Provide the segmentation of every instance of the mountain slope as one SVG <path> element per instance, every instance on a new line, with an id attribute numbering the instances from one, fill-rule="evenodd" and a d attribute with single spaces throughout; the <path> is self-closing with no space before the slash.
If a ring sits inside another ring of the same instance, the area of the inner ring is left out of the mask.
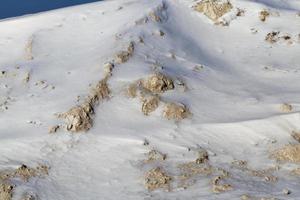
<path id="1" fill-rule="evenodd" d="M 297 199 L 300 195 L 298 188 L 299 179 L 290 172 L 300 166 L 295 162 L 278 162 L 271 155 L 273 151 L 289 143 L 298 144 L 291 134 L 300 130 L 299 106 L 300 20 L 299 14 L 300 6 L 297 1 L 253 1 L 231 0 L 232 10 L 221 18 L 218 25 L 203 14 L 193 9 L 197 2 L 186 0 L 121 0 L 114 0 L 78 6 L 0 22 L 0 95 L 0 175 L 7 170 L 14 170 L 23 164 L 32 167 L 43 165 L 49 167 L 49 175 L 35 176 L 24 182 L 17 177 L 0 179 L 0 183 L 15 185 L 11 193 L 13 199 L 24 199 L 25 195 L 44 200 L 125 199 L 239 199 L 243 198 L 254 199 L 266 198 Z M 150 177 L 149 172 L 157 167 L 165 173 L 156 170 L 158 177 Z M 269 12 L 264 22 L 259 17 L 262 10 Z M 271 42 L 265 40 L 269 33 L 277 32 Z M 108 95 L 99 87 L 102 83 L 108 86 Z M 87 123 L 89 128 L 83 127 L 83 121 Z M 72 116 L 69 111 L 77 111 Z"/>

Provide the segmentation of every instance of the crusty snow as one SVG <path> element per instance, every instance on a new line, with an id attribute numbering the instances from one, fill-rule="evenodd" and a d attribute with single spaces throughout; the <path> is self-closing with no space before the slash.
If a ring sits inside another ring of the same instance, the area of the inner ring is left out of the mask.
<path id="1" fill-rule="evenodd" d="M 300 199 L 300 178 L 290 174 L 290 170 L 300 167 L 297 163 L 279 163 L 270 157 L 270 152 L 289 143 L 297 143 L 291 136 L 291 131 L 300 131 L 300 6 L 300 2 L 296 0 L 230 0 L 234 8 L 222 18 L 229 26 L 217 25 L 205 16 L 191 8 L 197 1 L 189 0 L 109 0 L 0 21 L 0 170 L 18 168 L 22 163 L 32 167 L 41 164 L 49 166 L 49 175 L 45 177 L 36 177 L 24 183 L 14 179 L 13 200 L 20 200 L 23 193 L 32 193 L 41 200 L 126 200 L 170 199 L 239 200 L 243 194 L 257 198 Z M 93 127 L 87 132 L 71 133 L 63 128 L 49 135 L 49 128 L 56 125 L 63 125 L 63 120 L 57 118 L 55 114 L 64 112 L 81 102 L 88 94 L 92 86 L 104 77 L 103 65 L 113 60 L 116 53 L 127 48 L 130 42 L 136 43 L 133 55 L 126 63 L 116 64 L 108 82 L 111 92 L 109 99 L 100 102 L 95 111 Z M 192 115 L 181 121 L 168 120 L 162 116 L 163 106 L 146 116 L 141 111 L 141 101 L 137 98 L 128 98 L 124 91 L 133 82 L 153 74 L 154 69 L 166 74 L 174 80 L 175 88 L 160 95 L 163 101 L 182 103 L 188 107 Z M 195 183 L 186 188 L 179 188 L 176 179 L 179 174 L 177 165 L 196 160 L 198 148 L 208 150 L 210 165 L 224 169 L 231 174 L 224 182 L 231 185 L 233 189 L 219 194 L 213 194 L 211 181 L 214 176 L 199 176 L 195 178 Z M 151 148 L 167 154 L 167 159 L 158 164 L 174 177 L 170 192 L 163 189 L 148 191 L 144 185 L 144 175 L 150 167 L 142 163 Z M 250 174 L 231 165 L 234 160 L 246 160 L 250 169 L 261 170 L 279 165 L 280 169 L 271 174 L 279 179 L 274 182 Z M 279 36 L 289 35 L 291 39 L 271 43 L 265 40 L 266 34 L 279 30 Z M 258 18 L 261 10 L 267 10 L 271 13 L 264 23 Z M 162 19 L 156 22 L 148 15 L 155 12 Z M 235 16 L 239 8 L 245 11 L 244 16 Z M 291 105 L 291 110 L 281 109 L 284 103 Z M 283 189 L 288 189 L 292 194 L 285 195 Z M 182 81 L 187 88 L 182 88 Z M 144 44 L 138 41 L 143 38 Z M 150 145 L 143 145 L 147 141 Z"/>

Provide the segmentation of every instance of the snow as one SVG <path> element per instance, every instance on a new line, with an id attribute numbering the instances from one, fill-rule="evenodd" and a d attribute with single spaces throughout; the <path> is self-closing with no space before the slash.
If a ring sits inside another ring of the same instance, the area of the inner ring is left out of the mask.
<path id="1" fill-rule="evenodd" d="M 300 95 L 299 91 L 300 77 L 300 16 L 300 5 L 298 0 L 264 1 L 232 0 L 233 10 L 224 16 L 229 26 L 215 25 L 204 15 L 193 10 L 194 0 L 114 0 L 82 5 L 6 20 L 0 21 L 0 71 L 6 71 L 0 77 L 0 170 L 16 168 L 23 164 L 30 166 L 44 164 L 50 167 L 49 175 L 43 178 L 37 177 L 25 183 L 15 182 L 16 186 L 13 193 L 13 199 L 21 199 L 22 193 L 32 193 L 44 200 L 155 199 L 238 199 L 245 194 L 258 197 L 275 197 L 279 199 L 300 199 L 299 179 L 290 174 L 290 170 L 300 166 L 296 163 L 278 163 L 269 156 L 271 151 L 290 143 L 296 143 L 289 134 L 300 129 Z M 186 189 L 176 188 L 176 180 L 171 191 L 160 190 L 152 191 L 145 190 L 143 176 L 150 167 L 143 164 L 147 152 L 154 148 L 168 155 L 167 161 L 155 165 L 161 165 L 174 177 L 179 176 L 177 165 L 195 160 L 199 147 L 208 150 L 211 165 L 229 171 L 230 177 L 224 181 L 232 185 L 233 190 L 214 195 L 211 190 L 211 176 L 199 176 L 193 185 Z M 108 82 L 111 92 L 111 98 L 103 101 L 96 107 L 93 127 L 87 133 L 70 133 L 63 129 L 53 134 L 48 133 L 50 127 L 64 122 L 54 115 L 65 111 L 83 101 L 93 86 L 105 76 L 103 65 L 113 60 L 116 53 L 126 49 L 131 40 L 135 42 L 135 50 L 128 62 L 116 65 Z M 156 68 L 174 79 L 176 89 L 160 94 L 162 101 L 184 103 L 193 115 L 179 122 L 165 119 L 162 114 L 163 106 L 146 116 L 141 111 L 141 101 L 137 98 L 128 98 L 125 93 L 126 86 L 153 73 Z M 280 170 L 274 172 L 278 182 L 269 182 L 260 177 L 254 177 L 230 165 L 233 160 L 247 160 L 249 168 L 258 170 L 280 165 Z M 274 30 L 292 37 L 292 45 L 282 39 L 272 44 L 265 41 L 265 36 Z M 150 19 L 145 23 L 138 24 L 153 11 L 160 15 L 161 23 Z M 264 9 L 272 13 L 265 22 L 259 21 L 259 12 Z M 282 112 L 281 107 L 285 102 L 292 106 L 291 112 Z M 236 8 L 245 9 L 245 16 L 236 17 Z M 186 91 L 177 84 L 180 79 L 188 86 Z M 283 195 L 285 187 L 291 191 L 290 195 Z M 26 72 L 30 74 L 29 82 L 24 81 Z M 162 36 L 158 35 L 158 30 L 166 33 Z M 204 66 L 199 70 L 194 70 L 195 66 Z M 139 37 L 143 37 L 144 43 L 139 43 Z M 150 146 L 142 145 L 146 139 Z M 28 59 L 28 53 L 34 59 Z M 32 41 L 32 48 L 27 48 Z"/>

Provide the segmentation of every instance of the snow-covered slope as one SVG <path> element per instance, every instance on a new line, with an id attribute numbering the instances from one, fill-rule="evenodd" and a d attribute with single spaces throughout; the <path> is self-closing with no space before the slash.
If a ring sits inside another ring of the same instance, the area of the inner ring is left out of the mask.
<path id="1" fill-rule="evenodd" d="M 25 196 L 41 200 L 176 199 L 259 199 L 263 198 L 300 199 L 300 178 L 290 172 L 300 166 L 296 163 L 278 162 L 270 156 L 274 150 L 290 143 L 297 144 L 290 133 L 300 131 L 300 88 L 300 3 L 296 0 L 231 0 L 232 10 L 222 17 L 221 24 L 217 25 L 204 15 L 193 8 L 197 2 L 190 0 L 113 0 L 67 8 L 35 15 L 0 21 L 0 176 L 4 170 L 15 170 L 23 164 L 29 167 L 44 165 L 50 168 L 48 175 L 31 177 L 28 181 L 22 181 L 17 177 L 0 180 L 0 184 L 13 184 L 12 199 L 23 200 Z M 57 113 L 64 113 L 74 106 L 83 104 L 97 83 L 105 79 L 110 92 L 109 98 L 101 99 L 92 105 L 91 121 L 92 127 L 88 130 L 76 133 L 67 131 L 65 121 L 57 117 Z M 132 98 L 126 94 L 129 86 L 138 81 L 142 85 L 152 74 L 163 74 L 173 80 L 174 88 L 157 94 L 149 94 L 159 98 L 158 108 L 146 115 L 142 112 L 143 104 L 148 99 L 138 92 L 138 97 Z M 161 185 L 169 187 L 149 191 L 146 186 L 149 181 L 145 176 L 156 166 L 171 178 Z M 165 119 L 167 103 L 183 104 L 190 113 L 184 120 Z M 195 161 L 203 151 L 208 152 L 204 162 L 196 164 L 197 172 L 183 172 L 181 166 Z M 162 159 L 147 160 L 151 150 L 157 154 L 162 153 L 167 155 Z M 118 63 L 116 57 L 123 51 L 128 57 L 127 62 Z M 264 22 L 259 17 L 263 9 L 269 13 Z M 271 42 L 265 40 L 268 33 L 277 32 Z M 108 75 L 104 68 L 110 62 L 113 68 Z M 209 172 L 203 174 L 203 166 L 209 168 Z M 49 134 L 50 127 L 59 129 Z M 216 193 L 217 187 L 225 189 Z M 135 48 L 129 49 L 131 43 Z"/>

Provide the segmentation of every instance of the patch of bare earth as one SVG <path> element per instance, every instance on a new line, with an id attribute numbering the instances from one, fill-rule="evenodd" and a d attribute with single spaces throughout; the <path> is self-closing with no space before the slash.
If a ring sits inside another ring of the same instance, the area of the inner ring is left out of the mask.
<path id="1" fill-rule="evenodd" d="M 232 162 L 232 166 L 241 170 L 241 171 L 245 172 L 249 175 L 255 177 L 261 178 L 266 182 L 277 182 L 279 178 L 273 175 L 274 172 L 279 170 L 279 168 L 278 166 L 274 166 L 266 169 L 253 169 L 248 166 L 246 161 L 240 160 L 236 160 Z"/>
<path id="2" fill-rule="evenodd" d="M 227 13 L 233 8 L 232 4 L 228 1 L 214 0 L 202 0 L 194 6 L 194 9 L 199 12 L 203 13 L 205 15 L 210 19 L 215 22 L 221 17 Z"/>
<path id="3" fill-rule="evenodd" d="M 161 73 L 157 73 L 153 75 L 152 75 L 145 80 L 142 81 L 142 84 L 144 88 L 153 93 L 157 94 L 165 92 L 168 90 L 170 90 L 174 89 L 174 84 L 172 79 L 165 75 Z"/>
<path id="4" fill-rule="evenodd" d="M 134 50 L 134 43 L 132 42 L 131 41 L 126 50 L 121 51 L 118 53 L 117 53 L 115 57 L 116 63 L 121 64 L 126 62 L 133 56 Z"/>
<path id="5" fill-rule="evenodd" d="M 291 135 L 293 139 L 297 141 L 299 144 L 300 142 L 300 132 L 296 131 L 292 131 Z"/>
<path id="6" fill-rule="evenodd" d="M 163 189 L 169 191 L 170 191 L 170 184 L 172 180 L 172 177 L 167 174 L 161 167 L 157 167 L 148 171 L 145 175 L 145 187 L 149 190 L 151 191 L 159 189 Z"/>
<path id="7" fill-rule="evenodd" d="M 283 147 L 278 149 L 273 152 L 272 151 L 271 157 L 277 160 L 277 161 L 290 162 L 299 163 L 300 161 L 300 144 L 288 144 L 290 145 L 286 145 Z"/>
<path id="8" fill-rule="evenodd" d="M 285 43 L 289 45 L 293 44 L 294 41 L 292 37 L 288 34 L 280 34 L 280 32 L 278 31 L 274 31 L 269 33 L 268 33 L 265 38 L 265 42 L 266 41 L 272 44 L 276 43 L 280 41 Z"/>
<path id="9" fill-rule="evenodd" d="M 153 149 L 154 150 L 149 151 L 147 155 L 147 160 L 146 158 L 145 163 L 148 163 L 156 161 L 162 161 L 166 160 L 167 156 L 167 155 L 162 153 L 158 151 Z"/>
<path id="10" fill-rule="evenodd" d="M 13 191 L 15 187 L 14 185 L 10 184 L 11 180 L 17 178 L 24 182 L 27 182 L 30 178 L 37 177 L 41 177 L 47 175 L 48 175 L 48 171 L 49 169 L 48 167 L 44 165 L 40 165 L 35 168 L 31 168 L 25 165 L 21 165 L 20 167 L 14 170 L 9 170 L 1 171 L 0 174 L 0 200 L 11 200 L 13 196 Z"/>
<path id="11" fill-rule="evenodd" d="M 165 107 L 164 111 L 163 116 L 169 120 L 174 120 L 179 121 L 186 118 L 191 115 L 190 111 L 189 110 L 184 104 L 174 103 L 168 103 Z"/>
<path id="12" fill-rule="evenodd" d="M 62 118 L 65 119 L 66 126 L 67 130 L 75 133 L 78 132 L 85 132 L 89 130 L 93 126 L 93 122 L 94 108 L 99 104 L 101 100 L 108 99 L 110 94 L 110 90 L 107 83 L 109 79 L 112 75 L 112 72 L 114 68 L 114 64 L 111 62 L 104 64 L 103 68 L 104 72 L 104 78 L 99 81 L 91 90 L 89 95 L 81 105 L 77 105 L 73 107 L 67 112 L 58 114 L 58 118 Z M 130 42 L 126 50 L 120 52 L 116 54 L 115 59 L 116 63 L 120 64 L 128 61 L 132 56 L 134 52 L 134 42 Z"/>
<path id="13" fill-rule="evenodd" d="M 259 12 L 259 19 L 263 22 L 267 21 L 266 20 L 270 15 L 270 14 L 267 10 L 263 10 Z"/>
<path id="14" fill-rule="evenodd" d="M 179 187 L 180 187 L 185 189 L 194 184 L 195 184 L 196 180 L 197 177 L 202 175 L 207 176 L 213 174 L 214 170 L 214 168 L 208 164 L 206 163 L 198 163 L 194 161 L 190 162 L 189 162 L 178 165 L 179 171 L 180 169 L 179 182 Z"/>
<path id="15" fill-rule="evenodd" d="M 152 97 L 145 98 L 141 101 L 143 101 L 142 108 L 142 112 L 146 115 L 150 115 L 148 114 L 154 111 L 158 108 L 160 100 L 158 96 L 150 96 Z"/>
<path id="16" fill-rule="evenodd" d="M 212 191 L 215 193 L 220 193 L 228 191 L 233 189 L 233 187 L 229 184 L 223 183 L 223 179 L 224 179 L 228 176 L 219 176 L 215 177 L 212 181 Z"/>
<path id="17" fill-rule="evenodd" d="M 0 200 L 10 200 L 12 199 L 12 195 L 14 187 L 12 185 L 3 183 L 0 183 Z"/>
<path id="18" fill-rule="evenodd" d="M 286 113 L 291 112 L 293 108 L 292 105 L 288 104 L 289 103 L 285 103 L 281 105 L 280 108 L 281 111 Z"/>
<path id="19" fill-rule="evenodd" d="M 58 115 L 59 118 L 61 118 L 65 119 L 66 125 L 67 130 L 73 132 L 88 131 L 92 126 L 93 120 L 92 122 L 92 117 L 93 111 L 92 106 L 88 103 L 84 103 L 84 104 L 71 108 L 70 110 L 64 113 Z"/>

